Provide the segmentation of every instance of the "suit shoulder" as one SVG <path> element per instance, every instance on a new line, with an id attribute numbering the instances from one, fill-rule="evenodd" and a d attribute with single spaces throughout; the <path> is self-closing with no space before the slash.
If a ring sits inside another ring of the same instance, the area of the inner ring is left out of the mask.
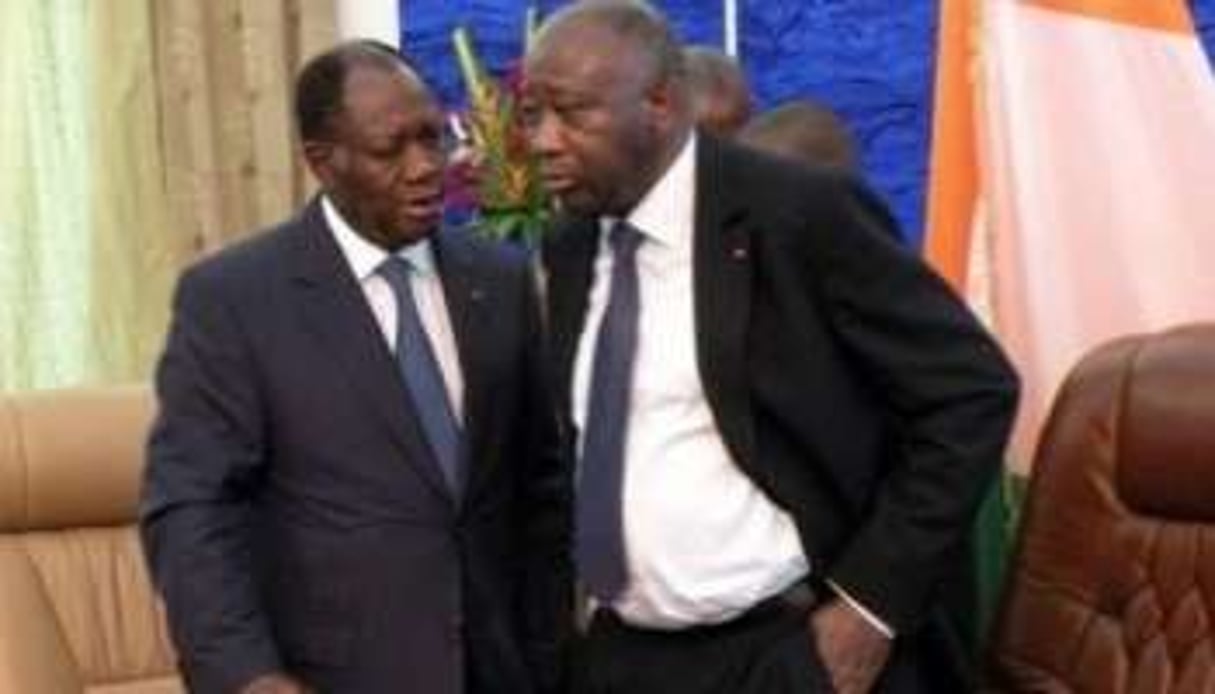
<path id="1" fill-rule="evenodd" d="M 195 261 L 186 267 L 179 280 L 179 287 L 197 286 L 217 290 L 225 288 L 238 292 L 258 283 L 282 266 L 282 260 L 290 243 L 291 237 L 300 232 L 296 220 L 288 220 L 273 226 L 264 228 Z"/>

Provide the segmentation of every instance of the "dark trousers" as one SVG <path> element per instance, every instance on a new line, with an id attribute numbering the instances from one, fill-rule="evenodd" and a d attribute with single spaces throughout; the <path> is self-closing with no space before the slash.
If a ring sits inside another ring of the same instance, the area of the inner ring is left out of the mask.
<path id="1" fill-rule="evenodd" d="M 626 625 L 610 611 L 597 610 L 577 650 L 574 694 L 768 694 L 830 692 L 824 671 L 815 656 L 807 626 L 806 610 L 782 609 L 769 605 L 725 624 L 674 631 L 643 630 Z"/>
<path id="2" fill-rule="evenodd" d="M 639 629 L 626 624 L 608 610 L 597 610 L 578 646 L 575 657 L 574 694 L 825 694 L 833 691 L 808 627 L 809 608 L 799 608 L 768 602 L 729 623 L 674 631 Z M 942 691 L 924 680 L 921 661 L 906 642 L 895 648 L 891 661 L 875 690 L 884 694 L 910 694 Z"/>

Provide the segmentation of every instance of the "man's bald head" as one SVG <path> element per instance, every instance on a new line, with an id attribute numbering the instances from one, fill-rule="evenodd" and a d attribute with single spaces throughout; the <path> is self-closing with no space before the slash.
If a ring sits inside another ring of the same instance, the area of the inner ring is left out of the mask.
<path id="1" fill-rule="evenodd" d="M 824 105 L 804 99 L 785 103 L 762 114 L 746 125 L 738 135 L 738 141 L 771 153 L 812 164 L 832 166 L 850 170 L 858 169 L 856 146 L 847 127 L 837 114 Z"/>
<path id="2" fill-rule="evenodd" d="M 665 82 L 683 84 L 686 70 L 682 48 L 663 16 L 647 3 L 633 0 L 585 0 L 564 6 L 547 19 L 535 38 L 528 61 L 555 50 L 588 50 L 603 44 L 589 39 L 609 39 L 619 50 L 612 50 L 610 57 L 620 60 L 635 60 L 645 83 L 650 84 Z"/>
<path id="3" fill-rule="evenodd" d="M 698 125 L 710 132 L 725 136 L 732 135 L 748 121 L 752 111 L 750 90 L 744 73 L 736 60 L 720 51 L 705 46 L 691 46 L 685 49 L 685 63 L 694 116 Z"/>

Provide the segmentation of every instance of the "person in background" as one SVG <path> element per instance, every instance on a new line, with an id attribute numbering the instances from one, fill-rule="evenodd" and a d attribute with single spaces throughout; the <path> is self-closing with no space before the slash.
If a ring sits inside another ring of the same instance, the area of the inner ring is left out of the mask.
<path id="1" fill-rule="evenodd" d="M 694 118 L 698 126 L 709 132 L 722 136 L 730 136 L 739 130 L 751 117 L 752 101 L 749 85 L 737 60 L 713 48 L 702 46 L 689 46 L 684 49 L 684 58 L 693 107 Z"/>
<path id="2" fill-rule="evenodd" d="M 166 604 L 171 631 L 189 690 L 198 694 L 294 694 L 300 692 L 459 694 L 530 694 L 558 691 L 561 638 L 570 617 L 568 474 L 559 456 L 532 273 L 524 255 L 439 226 L 444 145 L 442 113 L 426 85 L 392 48 L 364 40 L 341 44 L 311 60 L 298 77 L 294 107 L 303 153 L 321 191 L 297 216 L 198 263 L 183 274 L 175 294 L 173 319 L 156 377 L 159 410 L 148 446 L 140 522 L 152 574 Z"/>
<path id="3" fill-rule="evenodd" d="M 837 114 L 824 105 L 805 99 L 800 99 L 784 103 L 755 117 L 740 130 L 736 138 L 741 143 L 772 154 L 814 165 L 829 166 L 856 173 L 859 167 L 855 143 L 849 130 Z"/>
<path id="4" fill-rule="evenodd" d="M 861 175 L 860 166 L 853 137 L 843 122 L 831 109 L 812 101 L 802 99 L 784 103 L 755 117 L 740 130 L 735 139 L 739 143 L 783 159 L 815 167 L 830 167 L 851 175 Z M 881 230 L 902 243 L 902 239 L 894 225 L 884 225 Z"/>
<path id="5" fill-rule="evenodd" d="M 999 468 L 1016 403 L 1018 382 L 1000 348 L 943 280 L 892 239 L 893 218 L 856 177 L 774 158 L 697 130 L 685 58 L 661 15 L 642 1 L 590 0 L 558 10 L 541 28 L 525 61 L 524 114 L 545 182 L 567 215 L 546 242 L 548 321 L 563 421 L 577 453 L 575 556 L 580 578 L 592 598 L 589 626 L 575 649 L 575 692 L 645 694 L 969 691 L 939 607 L 941 585 L 961 564 L 974 512 Z"/>

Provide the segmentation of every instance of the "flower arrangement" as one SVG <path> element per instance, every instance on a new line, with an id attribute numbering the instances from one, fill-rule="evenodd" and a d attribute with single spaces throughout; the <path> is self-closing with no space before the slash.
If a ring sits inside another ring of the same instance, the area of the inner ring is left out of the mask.
<path id="1" fill-rule="evenodd" d="M 491 76 L 475 50 L 470 32 L 465 26 L 453 31 L 452 39 L 460 70 L 468 95 L 468 110 L 452 117 L 452 129 L 466 150 L 454 157 L 453 170 L 457 197 L 461 195 L 476 208 L 475 217 L 479 231 L 490 238 L 532 244 L 542 235 L 549 220 L 551 208 L 540 179 L 537 160 L 530 152 L 519 111 L 521 72 L 515 65 L 500 82 Z M 535 26 L 535 10 L 528 10 L 526 35 L 530 38 Z"/>

